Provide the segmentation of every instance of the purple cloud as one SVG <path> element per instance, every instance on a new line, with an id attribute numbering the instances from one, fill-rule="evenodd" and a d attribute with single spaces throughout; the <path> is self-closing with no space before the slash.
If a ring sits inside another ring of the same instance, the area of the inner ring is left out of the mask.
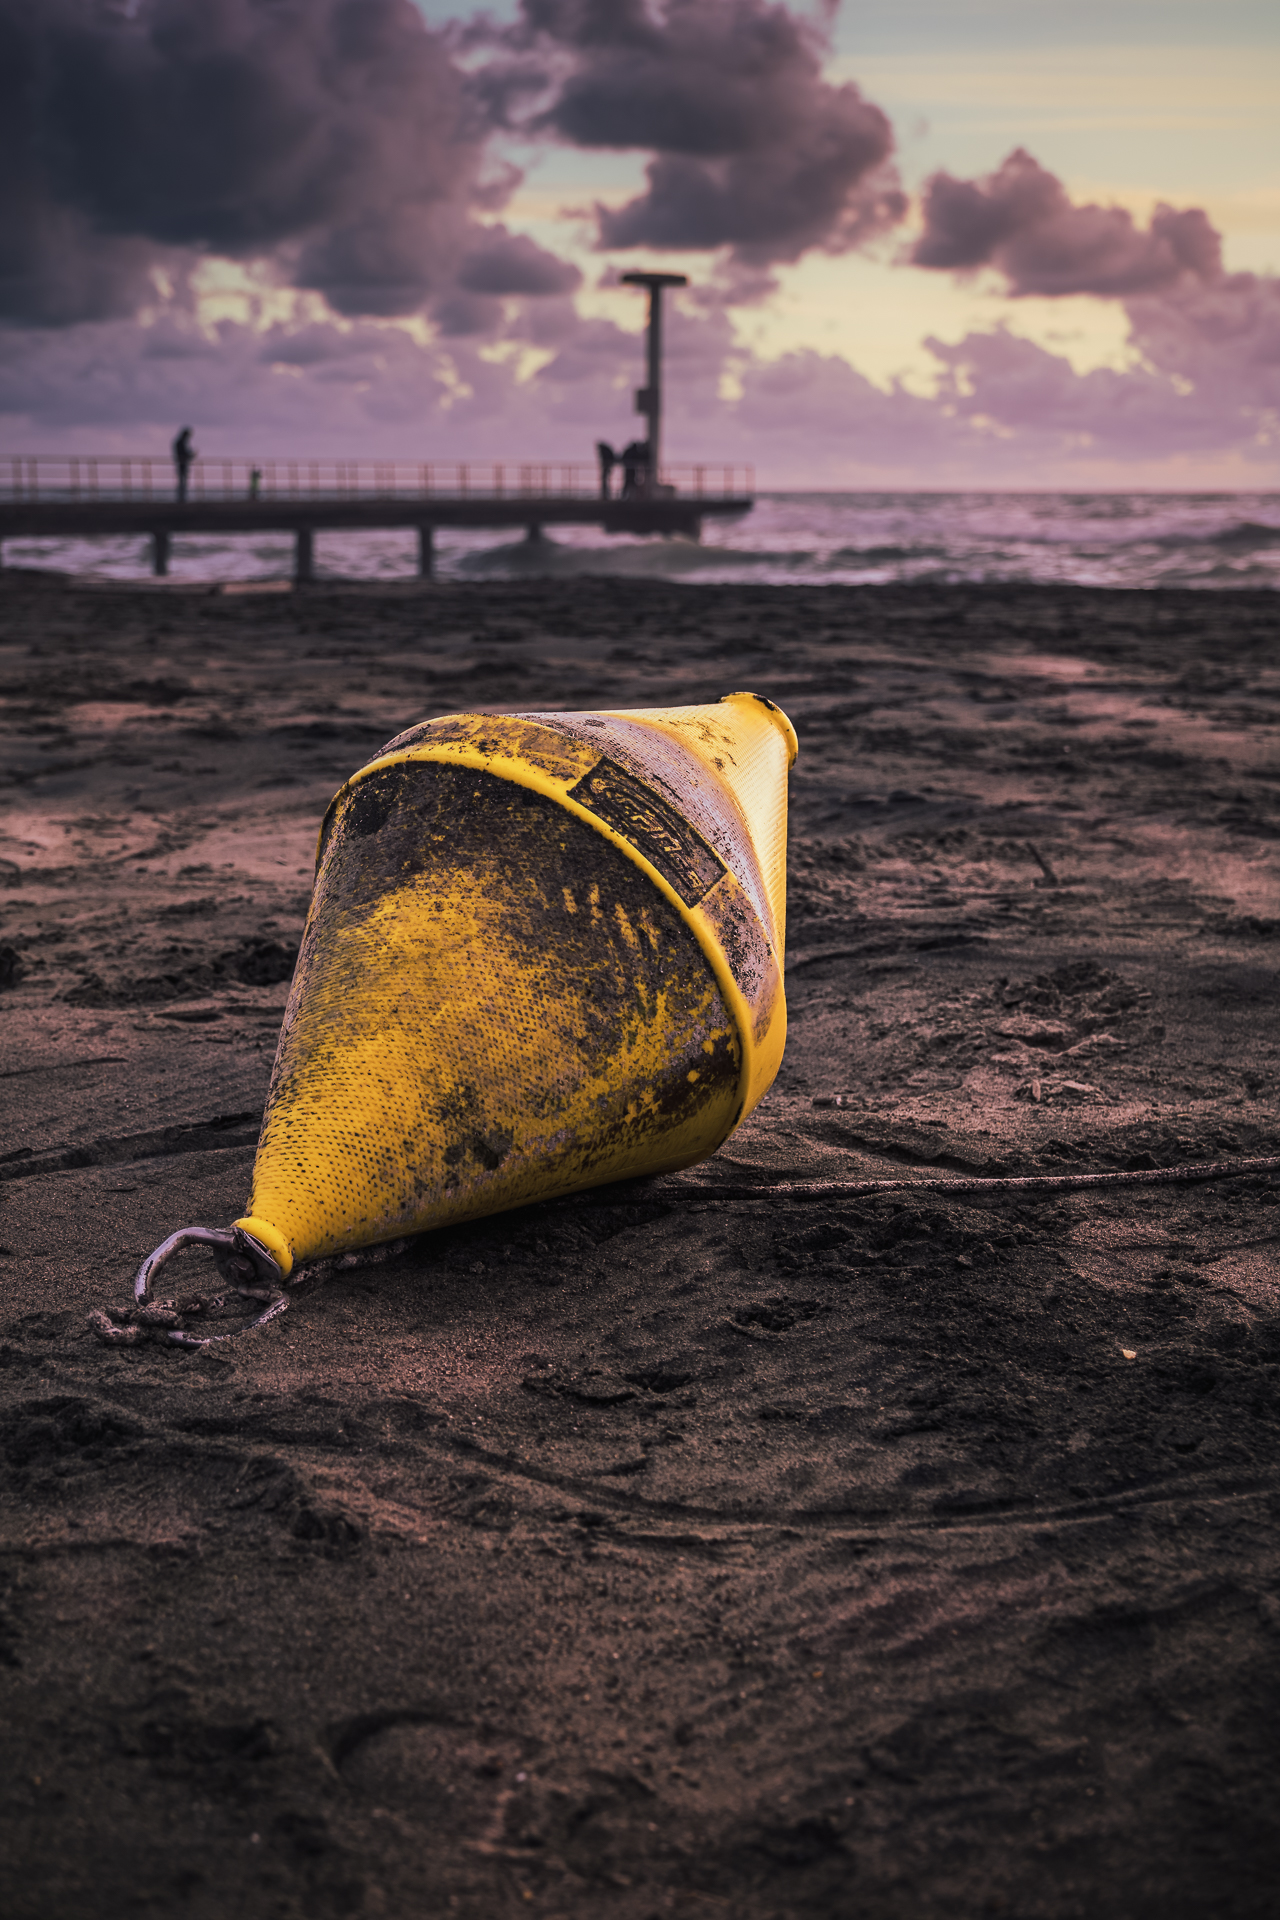
<path id="1" fill-rule="evenodd" d="M 797 259 L 811 247 L 838 253 L 862 244 L 902 220 L 907 203 L 890 162 L 894 139 L 888 118 L 851 84 L 836 86 L 821 78 L 825 42 L 813 24 L 766 0 L 637 0 L 522 0 L 521 22 L 496 38 L 496 53 L 474 84 L 497 123 L 551 136 L 582 148 L 650 151 L 647 190 L 617 209 L 597 208 L 598 243 L 602 248 L 731 249 L 737 260 L 754 267 Z"/>
<path id="2" fill-rule="evenodd" d="M 636 334 L 576 311 L 579 270 L 527 237 L 490 223 L 517 176 L 493 171 L 488 148 L 503 125 L 584 147 L 649 153 L 646 191 L 596 218 L 599 245 L 716 249 L 714 270 L 668 310 L 668 441 L 673 459 L 710 452 L 810 483 L 958 484 L 1066 475 L 1079 460 L 1139 461 L 1236 449 L 1244 459 L 1270 460 L 1280 396 L 1280 282 L 1222 271 L 1219 237 L 1201 210 L 1160 207 L 1144 227 L 1121 209 L 1073 204 L 1059 180 L 1021 150 L 978 181 L 938 174 L 928 183 L 915 264 L 936 271 L 997 270 L 1012 295 L 1086 293 L 1125 302 L 1133 364 L 1077 375 L 1068 361 L 1002 329 L 931 346 L 939 371 L 934 393 L 878 388 L 840 357 L 802 351 L 764 362 L 740 343 L 724 311 L 768 292 L 774 267 L 814 247 L 837 253 L 889 228 L 903 213 L 887 120 L 853 88 L 822 80 L 822 36 L 783 5 L 746 0 L 525 0 L 518 27 L 433 35 L 407 0 L 0 0 L 0 418 L 9 446 L 96 441 L 103 450 L 166 443 L 176 420 L 192 419 L 208 452 L 374 453 L 399 458 L 579 458 L 599 435 L 627 438 L 641 365 Z M 202 325 L 191 274 L 208 252 L 264 263 L 268 279 L 321 293 L 287 321 Z M 436 337 L 388 322 L 425 312 Z M 551 357 L 530 377 L 527 346 Z"/>
<path id="3" fill-rule="evenodd" d="M 1032 434 L 1052 437 L 1063 450 L 1133 460 L 1238 448 L 1255 458 L 1273 458 L 1271 425 L 1280 402 L 1280 282 L 1244 275 L 1229 277 L 1209 292 L 1197 288 L 1129 304 L 1134 363 L 1124 368 L 1096 368 L 1079 375 L 1067 360 L 1003 329 L 969 334 L 957 343 L 926 342 L 944 370 L 937 398 L 953 416 L 1015 438 Z"/>
<path id="4" fill-rule="evenodd" d="M 970 182 L 939 171 L 926 184 L 923 199 L 924 231 L 909 255 L 913 265 L 968 274 L 987 265 L 1004 274 L 1011 296 L 1085 294 L 1122 298 L 1162 291 L 1190 277 L 1209 282 L 1221 274 L 1221 240 L 1202 210 L 1158 206 L 1145 230 L 1123 208 L 1073 204 L 1060 180 L 1019 147 L 992 174 Z"/>
<path id="5" fill-rule="evenodd" d="M 321 292 L 336 311 L 353 315 L 403 315 L 452 290 L 458 270 L 495 283 L 462 292 L 559 292 L 574 283 L 576 270 L 530 244 L 476 226 L 472 209 L 491 210 L 515 182 L 511 171 L 497 184 L 484 173 L 489 131 L 443 37 L 429 32 L 411 0 L 309 0 L 302 6 L 268 0 L 139 0 L 124 8 L 87 0 L 0 0 L 0 318 L 12 324 L 63 325 L 134 312 L 154 295 L 152 270 L 200 253 L 270 259 L 283 281 Z"/>
<path id="6" fill-rule="evenodd" d="M 668 438 L 671 459 L 754 460 L 764 485 L 1071 485 L 1073 473 L 1130 471 L 1178 457 L 1243 459 L 1263 472 L 1274 465 L 1273 422 L 1280 404 L 1280 287 L 1239 275 L 1221 286 L 1133 303 L 1133 339 L 1143 358 L 1129 367 L 1076 372 L 1065 358 L 1002 329 L 929 343 L 941 373 L 934 392 L 880 388 L 839 357 L 803 350 L 764 362 L 739 343 L 724 312 L 671 309 Z M 12 329 L 0 334 L 0 430 L 8 447 L 36 451 L 166 451 L 174 420 L 193 419 L 206 454 L 459 460 L 587 460 L 595 438 L 623 439 L 631 431 L 630 392 L 638 366 L 637 342 L 606 319 L 582 319 L 565 297 L 535 301 L 507 316 L 501 337 L 520 345 L 536 335 L 554 357 L 532 377 L 521 377 L 521 355 L 493 357 L 485 340 L 463 331 L 426 342 L 405 327 L 378 321 L 199 326 L 181 312 L 141 325 L 126 319 L 63 329 Z M 733 375 L 733 398 L 721 391 L 724 373 Z"/>
<path id="7" fill-rule="evenodd" d="M 457 285 L 466 292 L 490 295 L 561 295 L 575 291 L 583 282 L 580 270 L 522 235 L 512 235 L 504 227 L 491 227 L 462 260 L 457 276 Z"/>

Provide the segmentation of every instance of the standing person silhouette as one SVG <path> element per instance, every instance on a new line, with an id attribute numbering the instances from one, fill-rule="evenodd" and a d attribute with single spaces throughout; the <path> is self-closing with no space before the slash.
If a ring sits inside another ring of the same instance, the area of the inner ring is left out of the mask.
<path id="1" fill-rule="evenodd" d="M 190 426 L 183 426 L 172 443 L 172 455 L 175 467 L 177 480 L 177 498 L 179 503 L 186 503 L 189 472 L 196 455 L 192 442 L 192 430 Z"/>
<path id="2" fill-rule="evenodd" d="M 609 498 L 611 491 L 611 476 L 614 466 L 619 463 L 619 457 L 610 443 L 599 441 L 596 447 L 600 468 L 600 494 L 602 498 Z"/>
<path id="3" fill-rule="evenodd" d="M 622 497 L 629 499 L 648 497 L 650 489 L 649 484 L 650 445 L 647 440 L 630 442 L 620 455 L 624 473 Z"/>

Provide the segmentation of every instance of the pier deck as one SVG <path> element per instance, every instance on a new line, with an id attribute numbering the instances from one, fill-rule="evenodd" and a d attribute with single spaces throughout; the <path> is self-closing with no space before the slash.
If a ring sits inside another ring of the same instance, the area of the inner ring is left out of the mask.
<path id="1" fill-rule="evenodd" d="M 523 528 L 533 540 L 549 525 L 596 525 L 609 534 L 699 536 L 705 517 L 743 515 L 754 506 L 754 476 L 748 468 L 699 467 L 663 470 L 662 483 L 646 493 L 602 495 L 593 469 L 572 466 L 408 467 L 387 464 L 196 462 L 188 481 L 187 498 L 179 501 L 167 461 L 80 460 L 16 460 L 0 463 L 0 563 L 5 541 L 21 538 L 139 536 L 151 539 L 153 573 L 167 575 L 172 542 L 178 535 L 288 532 L 295 538 L 294 578 L 304 582 L 313 576 L 315 534 L 326 530 L 416 528 L 419 574 L 432 576 L 436 529 Z"/>

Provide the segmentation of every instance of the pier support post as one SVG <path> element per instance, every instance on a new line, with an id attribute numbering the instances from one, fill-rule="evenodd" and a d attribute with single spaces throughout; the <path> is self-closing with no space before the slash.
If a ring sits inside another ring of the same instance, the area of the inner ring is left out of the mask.
<path id="1" fill-rule="evenodd" d="M 295 535 L 295 563 L 294 574 L 295 584 L 310 582 L 314 577 L 314 534 L 312 528 L 297 528 Z"/>
<path id="2" fill-rule="evenodd" d="M 430 525 L 419 525 L 418 530 L 418 573 L 420 578 L 429 580 L 434 577 L 434 528 Z"/>
<path id="3" fill-rule="evenodd" d="M 537 522 L 528 526 L 526 533 L 526 543 L 540 543 L 544 537 L 543 526 Z"/>
<path id="4" fill-rule="evenodd" d="M 152 569 L 154 577 L 167 577 L 169 572 L 171 536 L 167 530 L 157 530 L 152 533 Z"/>

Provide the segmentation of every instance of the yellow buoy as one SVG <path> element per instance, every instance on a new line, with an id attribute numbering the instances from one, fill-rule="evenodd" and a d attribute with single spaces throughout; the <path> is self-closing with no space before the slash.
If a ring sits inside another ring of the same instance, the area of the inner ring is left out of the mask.
<path id="1" fill-rule="evenodd" d="M 191 1237 L 224 1250 L 230 1269 L 280 1284 L 297 1265 L 625 1177 L 674 1170 L 711 1154 L 771 1085 L 783 1055 L 787 773 L 797 751 L 792 725 L 770 700 L 740 692 L 712 705 L 621 712 L 465 714 L 430 720 L 399 735 L 339 790 L 321 826 L 313 899 L 287 1004 L 246 1209 L 231 1232 L 184 1229 L 145 1261 L 134 1290 L 143 1301 L 160 1262 Z"/>

